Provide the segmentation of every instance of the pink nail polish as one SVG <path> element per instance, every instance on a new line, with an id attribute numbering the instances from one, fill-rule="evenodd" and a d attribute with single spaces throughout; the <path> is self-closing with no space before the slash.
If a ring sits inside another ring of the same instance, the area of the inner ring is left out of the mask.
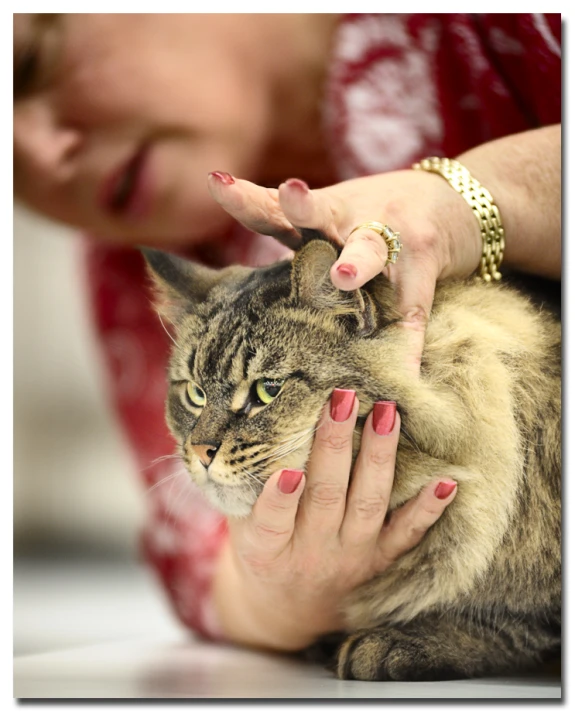
<path id="1" fill-rule="evenodd" d="M 290 187 L 295 188 L 306 194 L 309 190 L 309 186 L 303 181 L 299 179 L 295 178 L 291 178 L 287 180 L 284 183 Z"/>
<path id="2" fill-rule="evenodd" d="M 389 435 L 393 429 L 396 415 L 396 403 L 392 401 L 383 401 L 375 403 L 373 408 L 372 423 L 374 431 L 379 435 Z"/>
<path id="3" fill-rule="evenodd" d="M 355 398 L 355 390 L 339 389 L 335 389 L 332 394 L 331 401 L 331 418 L 337 422 L 344 422 L 349 418 L 353 409 Z"/>
<path id="4" fill-rule="evenodd" d="M 303 471 L 285 469 L 287 470 L 283 470 L 278 480 L 278 487 L 283 494 L 291 494 L 296 490 L 303 476 Z"/>
<path id="5" fill-rule="evenodd" d="M 226 172 L 215 171 L 210 173 L 209 172 L 209 176 L 215 177 L 217 179 L 221 182 L 226 185 L 230 185 L 236 183 L 232 175 Z"/>
<path id="6" fill-rule="evenodd" d="M 339 264 L 336 269 L 341 274 L 346 277 L 355 278 L 357 274 L 357 268 L 353 265 L 345 263 L 343 264 Z"/>
<path id="7" fill-rule="evenodd" d="M 453 482 L 440 482 L 437 486 L 434 493 L 436 498 L 443 500 L 448 498 L 457 486 L 457 483 Z"/>

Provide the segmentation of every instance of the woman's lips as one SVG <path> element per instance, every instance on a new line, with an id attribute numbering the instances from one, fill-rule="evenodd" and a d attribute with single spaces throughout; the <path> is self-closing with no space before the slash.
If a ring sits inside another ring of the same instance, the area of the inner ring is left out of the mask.
<path id="1" fill-rule="evenodd" d="M 100 204 L 104 210 L 114 216 L 131 217 L 135 218 L 145 215 L 150 209 L 152 197 L 151 190 L 149 160 L 149 146 L 144 146 L 133 155 L 128 162 L 124 163 L 105 180 L 100 193 Z"/>

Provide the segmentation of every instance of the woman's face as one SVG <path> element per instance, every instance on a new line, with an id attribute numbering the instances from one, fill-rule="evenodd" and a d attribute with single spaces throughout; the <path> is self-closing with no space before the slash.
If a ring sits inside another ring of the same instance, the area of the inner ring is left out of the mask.
<path id="1" fill-rule="evenodd" d="M 203 238 L 227 224 L 227 217 L 209 196 L 207 189 L 207 172 L 221 170 L 250 177 L 265 140 L 266 97 L 250 51 L 257 29 L 248 16 L 212 15 L 78 15 L 15 15 L 14 118 L 15 193 L 30 206 L 58 220 L 78 226 L 104 237 L 142 243 L 160 237 L 174 243 Z"/>

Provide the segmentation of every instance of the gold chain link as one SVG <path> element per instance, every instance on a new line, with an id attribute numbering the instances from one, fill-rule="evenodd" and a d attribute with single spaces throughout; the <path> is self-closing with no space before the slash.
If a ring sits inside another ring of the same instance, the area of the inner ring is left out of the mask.
<path id="1" fill-rule="evenodd" d="M 481 262 L 478 268 L 478 277 L 487 282 L 500 280 L 502 275 L 498 270 L 502 262 L 505 244 L 505 234 L 499 211 L 489 191 L 478 182 L 461 163 L 454 159 L 435 157 L 427 157 L 411 167 L 416 170 L 423 170 L 441 175 L 466 201 L 470 206 L 478 221 L 483 243 Z"/>

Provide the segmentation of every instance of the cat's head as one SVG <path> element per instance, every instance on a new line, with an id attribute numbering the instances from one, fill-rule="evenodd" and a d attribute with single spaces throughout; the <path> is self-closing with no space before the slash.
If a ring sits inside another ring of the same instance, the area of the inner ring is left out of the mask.
<path id="1" fill-rule="evenodd" d="M 159 251 L 143 250 L 156 287 L 156 305 L 159 313 L 173 323 L 176 346 L 172 351 L 169 368 L 169 392 L 166 409 L 167 422 L 193 479 L 212 504 L 227 515 L 244 516 L 249 513 L 267 478 L 280 468 L 305 469 L 320 411 L 335 388 L 354 388 L 361 399 L 374 401 L 368 385 L 370 366 L 355 347 L 362 340 L 379 338 L 387 325 L 396 318 L 391 287 L 385 278 L 374 280 L 361 290 L 346 292 L 334 288 L 328 273 L 337 256 L 336 248 L 323 239 L 311 239 L 308 230 L 306 243 L 297 251 L 293 260 L 258 269 L 234 267 L 216 271 Z"/>

